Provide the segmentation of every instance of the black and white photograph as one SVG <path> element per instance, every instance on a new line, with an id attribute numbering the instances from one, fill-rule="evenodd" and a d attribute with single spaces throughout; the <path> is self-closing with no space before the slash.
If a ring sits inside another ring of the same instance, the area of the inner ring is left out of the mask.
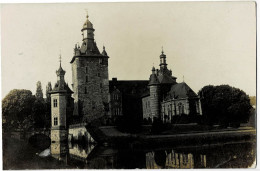
<path id="1" fill-rule="evenodd" d="M 256 104 L 257 80 L 256 1 L 171 1 L 133 2 L 121 2 L 5 3 L 1 3 L 1 58 L 2 140 L 2 170 L 79 169 L 177 169 L 256 168 L 257 145 L 256 134 Z"/>

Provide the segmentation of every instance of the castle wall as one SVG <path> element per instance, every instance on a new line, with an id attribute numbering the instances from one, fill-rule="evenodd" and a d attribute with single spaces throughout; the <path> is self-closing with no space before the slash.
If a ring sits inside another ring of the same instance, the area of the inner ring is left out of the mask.
<path id="1" fill-rule="evenodd" d="M 75 104 L 74 111 L 75 109 L 74 115 L 82 115 L 86 120 L 90 121 L 94 119 L 99 117 L 105 113 L 104 107 L 104 103 L 108 103 L 109 90 L 108 71 L 108 58 L 100 56 L 96 57 L 84 56 L 86 57 L 77 57 L 74 61 L 72 65 L 73 85 Z"/>
<path id="2" fill-rule="evenodd" d="M 159 93 L 160 95 L 158 86 L 154 85 L 153 85 L 151 86 L 150 87 L 150 105 L 151 109 L 152 117 L 156 117 L 159 118 Z"/>

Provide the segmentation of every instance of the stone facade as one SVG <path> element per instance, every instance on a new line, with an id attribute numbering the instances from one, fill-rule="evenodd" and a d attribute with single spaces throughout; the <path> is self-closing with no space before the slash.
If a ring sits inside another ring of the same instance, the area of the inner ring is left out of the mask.
<path id="1" fill-rule="evenodd" d="M 84 23 L 82 31 L 83 35 L 83 41 L 81 47 L 76 45 L 74 51 L 74 56 L 71 62 L 72 68 L 72 77 L 74 96 L 74 110 L 73 115 L 80 116 L 83 122 L 89 122 L 94 119 L 104 116 L 108 112 L 106 108 L 109 104 L 108 97 L 109 99 L 109 92 L 108 69 L 108 57 L 104 47 L 101 55 L 94 40 L 94 29 L 92 23 L 88 19 L 87 15 L 87 21 Z"/>
<path id="2" fill-rule="evenodd" d="M 51 129 L 51 141 L 54 142 L 58 142 L 67 141 L 68 135 L 67 129 L 63 128 L 64 129 Z"/>
<path id="3" fill-rule="evenodd" d="M 116 118 L 118 116 L 122 116 L 123 112 L 122 114 L 122 94 L 115 86 L 113 91 L 111 91 L 110 96 L 110 110 L 111 108 L 110 113 L 110 118 Z"/>
<path id="4" fill-rule="evenodd" d="M 143 118 L 147 118 L 145 119 L 150 120 L 152 121 L 153 117 L 151 110 L 150 96 L 146 97 L 143 97 L 142 100 L 143 114 Z"/>

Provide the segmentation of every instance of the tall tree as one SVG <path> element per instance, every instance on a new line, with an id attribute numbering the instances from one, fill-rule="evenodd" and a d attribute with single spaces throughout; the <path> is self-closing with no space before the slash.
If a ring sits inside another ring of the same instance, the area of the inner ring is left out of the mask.
<path id="1" fill-rule="evenodd" d="M 22 89 L 23 90 L 15 89 L 13 90 L 11 90 L 8 94 L 2 101 L 2 115 L 4 120 L 3 124 L 3 128 L 6 129 L 10 130 L 16 128 L 18 128 L 23 121 L 24 119 L 32 114 L 32 104 L 34 103 L 35 99 L 35 98 L 30 90 L 26 90 Z"/>
<path id="2" fill-rule="evenodd" d="M 36 85 L 36 94 L 35 95 L 37 99 L 43 100 L 43 93 L 41 83 L 39 80 Z"/>
<path id="3" fill-rule="evenodd" d="M 217 123 L 226 126 L 230 124 L 239 124 L 243 122 L 247 122 L 249 118 L 251 106 L 249 96 L 243 91 L 237 88 L 232 87 L 228 85 L 213 86 L 209 85 L 204 87 L 200 90 L 198 94 L 201 96 L 201 101 L 203 113 L 207 123 L 212 124 Z"/>
<path id="4" fill-rule="evenodd" d="M 45 126 L 46 128 L 50 128 L 51 124 L 51 97 L 49 93 L 51 90 L 52 92 L 52 87 L 51 82 L 48 82 L 47 86 L 46 87 L 46 105 L 45 120 Z"/>
<path id="5" fill-rule="evenodd" d="M 46 87 L 46 101 L 49 102 L 51 101 L 51 98 L 49 92 L 52 91 L 52 87 L 51 82 L 48 82 L 47 86 Z"/>
<path id="6" fill-rule="evenodd" d="M 33 102 L 32 112 L 34 123 L 34 127 L 37 128 L 44 128 L 46 123 L 46 117 L 45 113 L 46 107 L 45 107 L 46 105 L 44 101 L 40 99 L 37 99 L 37 97 L 34 103 Z"/>

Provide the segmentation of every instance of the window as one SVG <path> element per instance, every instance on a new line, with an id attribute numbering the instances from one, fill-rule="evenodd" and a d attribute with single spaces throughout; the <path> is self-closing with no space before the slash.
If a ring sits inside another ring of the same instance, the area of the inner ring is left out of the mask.
<path id="1" fill-rule="evenodd" d="M 88 76 L 86 76 L 86 82 L 88 82 Z"/>
<path id="2" fill-rule="evenodd" d="M 103 60 L 101 59 L 99 59 L 99 64 L 102 64 Z"/>
<path id="3" fill-rule="evenodd" d="M 86 67 L 86 74 L 88 74 L 88 67 Z"/>
<path id="4" fill-rule="evenodd" d="M 179 103 L 178 106 L 179 114 L 184 114 L 184 105 L 181 103 Z"/>
<path id="5" fill-rule="evenodd" d="M 58 125 L 58 118 L 56 117 L 54 117 L 54 124 L 55 126 Z"/>
<path id="6" fill-rule="evenodd" d="M 115 108 L 114 113 L 116 115 L 120 115 L 120 108 Z"/>
<path id="7" fill-rule="evenodd" d="M 56 107 L 57 107 L 57 99 L 54 99 L 53 102 L 53 106 Z"/>
<path id="8" fill-rule="evenodd" d="M 100 77 L 100 73 L 97 73 L 97 76 Z"/>
<path id="9" fill-rule="evenodd" d="M 100 88 L 102 88 L 102 83 L 100 83 Z"/>

